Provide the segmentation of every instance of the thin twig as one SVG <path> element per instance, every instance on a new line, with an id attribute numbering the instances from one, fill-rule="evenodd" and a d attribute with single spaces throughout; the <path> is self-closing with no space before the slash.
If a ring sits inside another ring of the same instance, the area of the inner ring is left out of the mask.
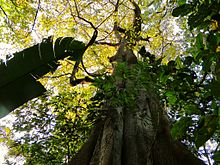
<path id="1" fill-rule="evenodd" d="M 94 44 L 98 34 L 97 26 L 96 28 L 93 24 L 93 23 L 80 16 L 80 15 L 76 1 L 74 0 L 76 11 L 77 13 L 77 17 L 82 20 L 88 23 L 94 30 L 93 35 L 89 42 L 86 46 L 84 52 L 88 49 L 88 47 Z M 76 62 L 74 66 L 74 68 L 71 75 L 70 82 L 73 82 L 74 78 L 75 80 L 75 75 L 78 70 L 78 69 L 80 62 L 82 63 L 81 64 L 85 72 L 90 76 L 95 77 L 100 75 L 97 74 L 89 73 L 86 69 L 83 62 L 83 55 L 81 61 L 77 61 Z M 73 17 L 73 13 L 71 9 L 70 12 L 71 10 L 71 14 Z M 69 5 L 71 6 L 70 2 Z"/>
<path id="2" fill-rule="evenodd" d="M 31 31 L 33 30 L 36 23 L 38 13 L 40 8 L 40 4 L 41 4 L 40 0 L 38 0 L 38 5 L 35 15 L 34 20 Z"/>
<path id="3" fill-rule="evenodd" d="M 57 76 L 44 76 L 41 78 L 59 78 L 67 75 L 71 75 L 71 73 L 64 73 L 66 74 L 62 74 Z"/>
<path id="4" fill-rule="evenodd" d="M 206 149 L 205 145 L 204 144 L 203 147 L 205 152 L 204 156 L 205 155 L 208 161 L 208 164 L 211 165 L 211 162 L 207 152 Z"/>
<path id="5" fill-rule="evenodd" d="M 95 44 L 105 45 L 112 46 L 119 46 L 120 44 L 121 43 L 116 43 L 102 42 L 96 41 Z"/>
<path id="6" fill-rule="evenodd" d="M 10 0 L 12 4 L 16 7 L 19 7 L 12 1 L 14 0 Z"/>
<path id="7" fill-rule="evenodd" d="M 208 74 L 209 73 L 205 72 L 201 80 L 197 86 L 201 86 L 206 79 L 206 78 Z"/>
<path id="8" fill-rule="evenodd" d="M 2 7 L 1 5 L 0 8 L 7 19 L 8 21 L 9 19 L 7 14 Z"/>
<path id="9" fill-rule="evenodd" d="M 112 29 L 112 31 L 108 33 L 109 32 L 105 32 L 108 34 L 103 38 L 99 39 L 98 42 L 103 41 L 105 41 L 108 37 L 112 35 L 114 31 L 114 29 Z"/>
<path id="10" fill-rule="evenodd" d="M 5 21 L 8 26 L 12 31 L 16 36 L 16 33 L 13 28 L 10 22 L 12 22 L 9 18 L 7 14 L 1 6 L 0 7 L 0 8 L 5 16 L 5 18 L 6 16 Z"/>
<path id="11" fill-rule="evenodd" d="M 79 10 L 78 10 L 78 7 L 76 1 L 74 0 L 75 8 L 76 8 L 77 16 L 79 19 L 81 19 L 89 24 L 90 24 L 91 27 L 94 29 L 98 29 L 93 25 L 93 23 L 80 16 Z M 69 2 L 69 1 L 68 1 Z M 70 3 L 69 4 L 70 4 Z"/>
<path id="12" fill-rule="evenodd" d="M 30 31 L 27 35 L 27 37 L 30 33 L 31 35 L 31 33 L 34 29 L 36 22 L 38 13 L 40 9 L 40 4 L 41 4 L 40 0 L 38 0 L 38 5 L 35 15 L 34 19 L 31 30 Z"/>
<path id="13" fill-rule="evenodd" d="M 2 7 L 1 5 L 0 8 L 5 16 L 7 18 L 5 19 L 7 24 L 10 24 L 10 20 L 7 14 L 3 8 Z"/>
<path id="14" fill-rule="evenodd" d="M 113 12 L 103 20 L 97 27 L 98 28 L 99 27 L 107 20 L 112 16 L 114 12 Z"/>

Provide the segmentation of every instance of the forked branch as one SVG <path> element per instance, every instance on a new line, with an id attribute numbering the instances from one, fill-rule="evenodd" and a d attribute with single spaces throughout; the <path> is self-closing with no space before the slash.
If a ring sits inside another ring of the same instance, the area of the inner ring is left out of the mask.
<path id="1" fill-rule="evenodd" d="M 76 62 L 72 71 L 70 79 L 70 84 L 74 86 L 78 84 L 80 82 L 85 80 L 89 80 L 90 82 L 94 80 L 90 79 L 92 78 L 86 77 L 82 79 L 77 79 L 75 75 L 76 75 L 76 74 L 78 70 L 80 62 L 81 63 L 84 70 L 89 76 L 95 77 L 98 76 L 94 74 L 87 71 L 83 63 L 83 54 L 81 60 L 76 61 Z M 98 35 L 98 32 L 97 27 L 95 27 L 93 23 L 82 17 L 80 15 L 76 1 L 74 0 L 75 8 L 77 13 L 77 17 L 90 25 L 94 30 L 93 35 L 88 43 L 85 47 L 83 53 L 84 54 L 87 49 L 92 45 L 94 44 L 96 39 Z M 70 8 L 71 14 L 74 17 L 72 10 Z M 72 8 L 69 1 L 68 2 L 69 4 L 71 8 Z"/>

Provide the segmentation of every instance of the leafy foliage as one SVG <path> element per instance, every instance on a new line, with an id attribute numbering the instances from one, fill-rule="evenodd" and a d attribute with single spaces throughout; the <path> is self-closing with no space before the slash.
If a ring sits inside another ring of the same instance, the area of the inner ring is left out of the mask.
<path id="1" fill-rule="evenodd" d="M 83 143 L 87 138 L 89 131 L 92 126 L 94 119 L 90 117 L 87 110 L 88 102 L 87 98 L 85 93 L 71 92 L 60 93 L 56 95 L 51 97 L 51 94 L 48 90 L 47 94 L 41 97 L 37 100 L 30 102 L 19 109 L 14 113 L 20 116 L 16 121 L 13 126 L 14 131 L 19 132 L 26 135 L 12 141 L 13 143 L 7 145 L 11 148 L 8 155 L 18 155 L 22 154 L 25 159 L 25 164 L 65 164 L 76 153 Z M 80 101 L 79 98 L 83 98 Z"/>
<path id="2" fill-rule="evenodd" d="M 219 14 L 219 7 L 220 5 L 218 1 L 194 1 L 191 3 L 185 4 L 187 3 L 182 4 L 178 7 L 173 10 L 173 16 L 180 16 L 187 15 L 188 23 L 191 29 L 196 28 L 201 31 L 196 33 L 196 41 L 193 47 L 189 50 L 193 57 L 193 63 L 197 76 L 199 80 L 193 86 L 199 89 L 194 91 L 195 96 L 193 97 L 197 99 L 190 98 L 190 100 L 194 100 L 193 103 L 197 105 L 195 110 L 201 113 L 197 113 L 198 117 L 197 125 L 194 132 L 195 144 L 197 148 L 205 144 L 206 141 L 215 137 L 215 135 L 219 136 L 219 120 L 220 122 L 219 113 L 219 88 L 220 88 L 218 68 L 219 68 L 219 51 L 218 49 L 220 42 L 219 21 L 220 23 Z M 218 145 L 213 155 L 217 155 L 219 149 Z M 218 164 L 218 156 L 215 156 L 215 163 Z M 185 9 L 184 6 L 189 6 L 189 9 Z M 216 139 L 217 143 L 219 143 L 219 138 Z"/>
<path id="3" fill-rule="evenodd" d="M 143 31 L 140 35 L 144 38 L 149 38 L 153 40 L 146 42 L 141 40 L 133 49 L 141 56 L 137 65 L 132 71 L 125 67 L 125 64 L 119 64 L 114 72 L 119 75 L 123 79 L 131 79 L 137 81 L 136 85 L 143 84 L 147 87 L 155 90 L 160 98 L 162 104 L 166 109 L 172 122 L 172 133 L 173 137 L 184 142 L 196 155 L 201 146 L 205 146 L 207 141 L 211 140 L 212 142 L 219 143 L 219 129 L 220 113 L 219 108 L 220 98 L 219 46 L 220 42 L 219 25 L 219 3 L 216 1 L 194 1 L 190 3 L 185 0 L 177 0 L 179 7 L 174 9 L 172 15 L 176 17 L 186 18 L 191 31 L 195 37 L 193 39 L 186 35 L 184 41 L 180 41 L 181 36 L 176 37 L 171 30 L 173 18 L 168 14 L 172 6 L 157 1 L 153 4 L 146 1 L 141 2 L 143 11 Z M 113 103 L 121 105 L 132 106 L 135 101 L 133 96 L 138 94 L 135 87 L 125 90 L 131 90 L 134 95 L 128 95 L 127 91 L 122 91 L 119 96 L 115 84 L 116 78 L 107 74 L 96 78 L 94 84 L 98 89 L 88 87 L 84 88 L 87 84 L 83 88 L 75 87 L 70 87 L 66 77 L 60 76 L 63 72 L 67 73 L 72 69 L 68 63 L 72 63 L 67 60 L 63 64 L 53 75 L 54 77 L 58 74 L 58 78 L 52 78 L 49 80 L 41 80 L 52 89 L 52 92 L 38 99 L 28 103 L 24 106 L 22 110 L 16 112 L 19 117 L 12 128 L 19 132 L 23 132 L 26 135 L 13 141 L 8 137 L 3 139 L 11 148 L 11 155 L 21 154 L 26 160 L 26 164 L 65 164 L 78 149 L 87 137 L 90 129 L 96 120 L 105 116 L 107 111 L 101 108 L 105 101 L 113 97 Z M 58 12 L 58 22 L 65 16 L 65 23 L 58 25 L 54 18 L 57 14 L 51 14 L 54 10 L 49 10 L 47 14 L 43 13 L 40 18 L 44 30 L 48 32 L 51 26 L 60 27 L 58 31 L 64 31 L 62 27 L 67 27 L 66 34 L 70 33 L 72 27 L 73 34 L 79 33 L 82 39 L 87 40 L 94 29 L 87 25 L 89 20 L 98 26 L 99 36 L 95 45 L 91 46 L 85 54 L 85 65 L 89 69 L 104 73 L 109 66 L 108 57 L 115 53 L 115 48 L 102 44 L 111 41 L 112 43 L 117 42 L 112 35 L 113 22 L 117 19 L 124 28 L 130 28 L 132 14 L 128 2 L 119 7 L 121 14 L 116 18 L 110 11 L 114 7 L 114 3 L 78 1 L 75 1 L 79 8 L 79 13 L 75 11 L 71 11 L 73 4 L 61 4 L 57 10 L 61 10 L 66 5 L 65 11 Z M 69 37 L 65 38 L 58 38 L 55 43 L 55 51 L 65 55 L 74 54 L 69 59 L 75 61 L 81 60 L 84 44 L 74 41 Z M 210 152 L 208 157 L 212 156 L 216 164 L 219 163 L 219 147 L 217 146 L 215 150 Z M 86 23 L 73 16 L 79 14 L 88 21 Z M 86 73 L 79 71 L 77 76 L 82 76 Z M 9 135 L 9 130 L 5 128 L 5 132 Z M 110 15 L 106 17 L 106 13 L 110 13 Z M 194 41 L 191 43 L 187 42 L 190 40 Z M 67 10 L 72 12 L 67 14 Z M 48 83 L 52 80 L 52 84 Z"/>
<path id="4" fill-rule="evenodd" d="M 180 4 L 181 5 L 176 8 L 173 11 L 172 15 L 175 17 L 188 15 L 188 23 L 191 29 L 196 28 L 201 28 L 208 29 L 209 26 L 211 22 L 211 18 L 215 17 L 218 15 L 220 3 L 219 2 L 214 0 L 210 1 L 205 1 L 205 0 L 200 2 L 198 1 L 193 1 L 190 3 L 186 3 L 186 1 L 178 4 Z"/>

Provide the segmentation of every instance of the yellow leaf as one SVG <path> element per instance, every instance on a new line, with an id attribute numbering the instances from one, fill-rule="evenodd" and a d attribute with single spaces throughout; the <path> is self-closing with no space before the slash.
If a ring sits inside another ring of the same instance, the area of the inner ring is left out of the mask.
<path id="1" fill-rule="evenodd" d="M 211 30 L 213 31 L 218 29 L 218 21 L 216 20 L 211 20 Z"/>
<path id="2" fill-rule="evenodd" d="M 76 116 L 76 114 L 74 112 L 68 111 L 65 116 L 66 118 L 70 120 L 71 118 L 73 122 L 74 121 Z"/>
<path id="3" fill-rule="evenodd" d="M 10 128 L 6 127 L 4 128 L 6 135 L 7 137 L 11 132 Z"/>
<path id="4" fill-rule="evenodd" d="M 195 94 L 195 96 L 199 97 L 200 95 L 200 93 L 198 92 L 193 93 Z"/>
<path id="5" fill-rule="evenodd" d="M 220 47 L 219 45 L 216 49 L 216 52 L 220 52 Z"/>

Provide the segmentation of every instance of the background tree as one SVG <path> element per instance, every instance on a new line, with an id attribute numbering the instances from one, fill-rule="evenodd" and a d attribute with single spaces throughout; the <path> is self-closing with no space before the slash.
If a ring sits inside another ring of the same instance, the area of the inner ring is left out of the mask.
<path id="1" fill-rule="evenodd" d="M 49 25 L 57 26 L 55 34 L 59 35 L 65 27 L 65 34 L 71 34 L 72 27 L 67 27 L 72 24 L 83 41 L 92 41 L 98 32 L 96 40 L 87 50 L 83 56 L 85 67 L 91 71 L 96 69 L 103 74 L 110 65 L 107 57 L 115 55 L 112 61 L 116 61 L 119 65 L 114 65 L 114 71 L 112 76 L 104 75 L 96 77 L 94 85 L 98 87 L 95 97 L 90 101 L 78 99 L 78 91 L 76 95 L 68 85 L 68 81 L 63 81 L 65 92 L 61 92 L 59 88 L 53 85 L 56 96 L 47 95 L 34 103 L 26 105 L 33 110 L 23 112 L 32 114 L 33 118 L 28 119 L 33 123 L 41 121 L 47 123 L 38 129 L 46 137 L 39 141 L 39 132 L 35 133 L 36 139 L 29 136 L 23 141 L 17 141 L 16 151 L 20 151 L 30 164 L 36 164 L 30 159 L 37 150 L 41 150 L 40 154 L 35 156 L 38 163 L 45 164 L 61 163 L 70 160 L 70 153 L 74 153 L 77 149 L 74 144 L 77 140 L 71 141 L 71 137 L 86 137 L 88 128 L 73 131 L 72 127 L 84 128 L 85 124 L 90 127 L 95 120 L 97 125 L 88 141 L 71 162 L 86 164 L 90 162 L 97 164 L 107 162 L 111 164 L 123 163 L 146 164 L 179 164 L 183 163 L 198 164 L 202 163 L 172 138 L 178 139 L 187 144 L 194 153 L 198 153 L 198 148 L 204 144 L 208 139 L 218 142 L 219 113 L 218 106 L 218 92 L 213 89 L 218 89 L 218 82 L 212 68 L 218 68 L 216 61 L 218 54 L 216 43 L 204 44 L 202 34 L 195 29 L 192 34 L 197 35 L 195 47 L 188 49 L 187 42 L 183 43 L 167 27 L 173 23 L 170 15 L 171 3 L 164 4 L 160 2 L 149 3 L 145 2 L 138 3 L 133 1 L 101 2 L 67 1 L 62 12 L 47 9 L 47 2 L 41 6 L 42 2 L 39 1 L 36 14 L 42 10 L 46 24 L 51 21 Z M 219 12 L 211 7 L 218 5 L 213 3 L 198 3 L 186 4 L 180 1 L 181 6 L 173 11 L 173 16 L 184 15 L 193 12 L 190 16 L 202 22 L 214 17 Z M 171 132 L 174 138 L 170 137 L 169 123 L 161 105 L 166 106 L 171 118 L 175 122 Z M 22 119 L 22 125 L 17 124 L 19 132 L 22 127 L 33 132 L 32 125 L 20 116 L 18 120 Z M 84 74 L 76 64 L 70 77 L 80 76 Z M 218 28 L 213 32 L 207 35 L 207 28 L 204 32 L 208 37 L 214 37 L 214 41 L 218 42 Z M 133 52 L 138 56 L 142 56 L 144 63 L 133 64 L 135 57 Z M 211 12 L 203 14 L 199 13 L 201 6 L 209 7 Z M 88 92 L 87 88 L 80 88 L 80 92 L 85 89 L 89 99 L 94 90 Z M 217 145 L 214 158 L 217 164 L 219 160 Z M 63 151 L 56 160 L 51 153 Z M 57 76 L 56 80 L 52 83 L 62 82 L 65 78 Z M 67 24 L 60 24 L 61 19 L 56 16 L 62 16 Z M 191 56 L 175 57 L 185 52 Z M 42 156 L 44 152 L 51 156 L 46 159 Z M 142 31 L 138 30 L 139 26 L 137 24 L 140 20 L 142 27 Z M 62 72 L 67 68 L 61 67 L 57 73 Z M 6 11 L 2 6 L 3 15 L 7 16 Z M 55 28 L 48 28 L 47 33 L 51 32 Z M 61 62 L 66 66 L 72 62 Z M 71 82 L 82 82 L 78 78 Z M 200 23 L 195 26 L 192 22 L 190 27 L 197 27 Z M 73 98 L 81 101 L 68 101 Z M 214 19 L 215 25 L 218 25 L 218 20 Z M 51 84 L 47 81 L 48 87 L 52 88 Z M 193 17 L 198 12 L 199 17 Z M 46 114 L 42 109 L 48 109 Z M 58 143 L 62 144 L 56 149 Z M 55 16 L 57 21 L 52 21 Z M 206 26 L 211 23 L 206 21 Z M 74 86 L 74 91 L 79 88 Z M 140 14 L 139 8 L 143 12 Z M 34 27 L 38 27 L 34 22 Z M 132 62 L 128 56 L 132 57 Z M 22 111 L 18 112 L 21 116 Z"/>

